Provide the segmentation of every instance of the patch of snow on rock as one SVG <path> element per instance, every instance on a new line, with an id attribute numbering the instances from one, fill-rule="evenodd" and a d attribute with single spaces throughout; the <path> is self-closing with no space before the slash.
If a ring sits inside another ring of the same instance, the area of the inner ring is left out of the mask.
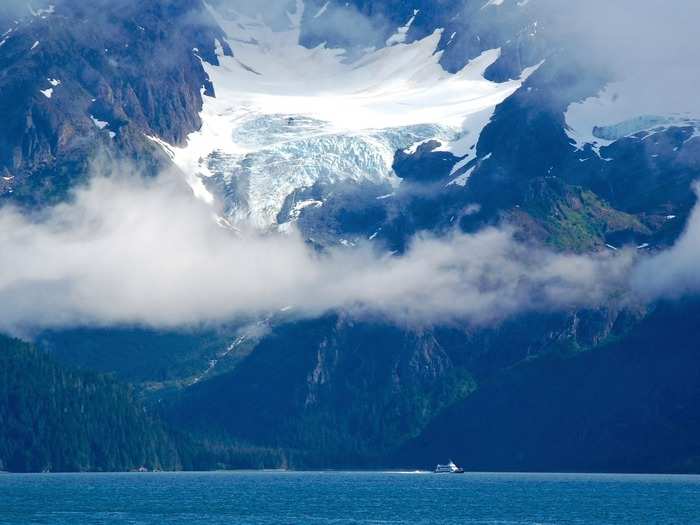
<path id="1" fill-rule="evenodd" d="M 330 0 L 329 0 L 325 2 L 325 3 L 318 11 L 314 16 L 314 20 L 322 16 L 327 10 L 330 4 Z"/>
<path id="2" fill-rule="evenodd" d="M 419 10 L 414 10 L 413 15 L 408 21 L 405 25 L 398 28 L 396 33 L 389 38 L 386 42 L 386 46 L 392 46 L 397 44 L 401 44 L 405 43 L 407 36 L 408 32 L 413 24 L 415 19 L 419 12 Z"/>
<path id="3" fill-rule="evenodd" d="M 458 176 L 447 184 L 447 186 L 456 185 L 461 187 L 465 187 L 469 179 L 475 168 L 476 167 L 472 167 L 464 173 Z"/>
<path id="4" fill-rule="evenodd" d="M 104 121 L 102 121 L 91 115 L 90 116 L 91 120 L 92 120 L 96 127 L 97 127 L 101 130 L 108 126 L 108 122 Z"/>

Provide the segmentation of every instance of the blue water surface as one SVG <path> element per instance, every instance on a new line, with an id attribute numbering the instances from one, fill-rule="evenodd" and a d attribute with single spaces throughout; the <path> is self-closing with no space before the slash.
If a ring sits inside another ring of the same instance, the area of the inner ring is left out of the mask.
<path id="1" fill-rule="evenodd" d="M 570 524 L 584 525 L 623 524 L 700 524 L 700 476 L 678 476 L 527 474 L 493 474 L 437 475 L 428 473 L 328 472 L 219 472 L 213 473 L 54 474 L 28 475 L 0 474 L 0 524 L 36 523 L 57 525 L 68 524 L 311 524 L 315 525 L 376 524 Z"/>

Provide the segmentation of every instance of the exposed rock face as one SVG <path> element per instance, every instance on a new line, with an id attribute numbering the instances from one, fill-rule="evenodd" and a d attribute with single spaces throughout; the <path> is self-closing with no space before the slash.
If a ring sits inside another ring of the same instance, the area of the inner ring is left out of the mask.
<path id="1" fill-rule="evenodd" d="M 528 471 L 697 472 L 700 453 L 696 437 L 698 432 L 697 405 L 700 400 L 698 350 L 694 335 L 699 313 L 697 302 L 661 306 L 622 338 L 616 338 L 592 351 L 571 355 L 550 355 L 543 359 L 524 362 L 486 384 L 472 396 L 455 404 L 432 422 L 422 435 L 404 447 L 395 461 L 431 464 L 430 458 L 448 453 L 467 468 Z"/>
<path id="2" fill-rule="evenodd" d="M 504 375 L 514 366 L 553 355 L 577 355 L 608 341 L 625 335 L 644 315 L 643 311 L 612 309 L 527 316 L 487 329 L 442 328 L 418 331 L 365 322 L 352 322 L 334 317 L 282 326 L 261 341 L 252 354 L 233 371 L 191 388 L 167 403 L 166 413 L 170 421 L 195 433 L 224 435 L 236 442 L 246 442 L 289 451 L 291 466 L 309 466 L 385 464 L 404 443 L 415 438 L 443 412 L 468 400 L 475 391 Z"/>
<path id="3" fill-rule="evenodd" d="M 87 161 L 98 153 L 142 160 L 154 167 L 166 161 L 162 150 L 150 142 L 147 136 L 154 136 L 172 143 L 181 143 L 189 133 L 200 126 L 201 91 L 211 89 L 199 58 L 215 60 L 214 46 L 221 34 L 198 0 L 181 0 L 165 3 L 154 0 L 143 2 L 83 2 L 63 0 L 49 13 L 22 18 L 12 29 L 0 50 L 0 108 L 4 121 L 0 134 L 0 171 L 4 175 L 3 196 L 40 203 L 44 198 L 57 198 L 74 182 L 85 176 Z"/>
<path id="4" fill-rule="evenodd" d="M 465 370 L 455 366 L 450 357 L 432 333 L 420 334 L 374 324 L 356 324 L 334 317 L 281 327 L 261 342 L 252 354 L 231 373 L 223 375 L 192 389 L 170 405 L 168 413 L 171 420 L 195 431 L 204 423 L 236 440 L 260 443 L 293 451 L 291 462 L 297 466 L 342 463 L 348 465 L 381 460 L 386 451 L 416 434 L 439 410 L 472 390 L 473 381 Z"/>

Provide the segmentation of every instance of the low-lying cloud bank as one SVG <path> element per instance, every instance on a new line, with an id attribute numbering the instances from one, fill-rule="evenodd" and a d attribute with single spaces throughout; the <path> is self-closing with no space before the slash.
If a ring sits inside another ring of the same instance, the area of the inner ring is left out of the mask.
<path id="1" fill-rule="evenodd" d="M 657 298 L 676 299 L 695 294 L 700 293 L 700 202 L 694 209 L 689 219 L 685 232 L 672 248 L 655 256 L 643 260 L 636 266 L 632 279 L 632 286 L 645 300 L 653 300 Z M 700 199 L 700 183 L 695 183 L 695 191 Z"/>
<path id="2" fill-rule="evenodd" d="M 700 278 L 697 271 L 700 233 L 700 211 L 694 214 L 688 231 L 671 251 L 638 262 L 632 252 L 594 256 L 572 256 L 519 244 L 505 229 L 489 229 L 473 235 L 455 233 L 444 238 L 418 237 L 404 256 L 393 256 L 369 244 L 320 254 L 311 250 L 299 235 L 262 234 L 252 231 L 234 232 L 217 225 L 210 207 L 194 199 L 175 174 L 148 181 L 138 177 L 97 177 L 89 186 L 78 190 L 72 202 L 59 205 L 31 218 L 11 208 L 0 209 L 0 330 L 23 335 L 44 328 L 133 324 L 165 328 L 220 322 L 289 308 L 298 316 L 315 316 L 331 310 L 343 310 L 359 316 L 382 316 L 392 321 L 419 325 L 456 322 L 489 323 L 521 312 L 597 305 L 644 292 L 648 298 L 700 290 Z"/>
<path id="3" fill-rule="evenodd" d="M 700 81 L 700 69 L 694 63 L 700 51 L 700 41 L 697 37 L 697 21 L 700 17 L 700 2 L 693 0 L 576 0 L 565 2 L 558 0 L 533 0 L 533 4 L 548 22 L 556 44 L 567 46 L 568 56 L 577 58 L 578 67 L 587 68 L 579 72 L 580 82 L 586 82 L 600 71 L 607 71 L 611 83 L 596 97 L 576 107 L 569 124 L 576 129 L 578 120 L 599 125 L 613 125 L 636 117 L 653 116 L 700 119 L 700 98 L 696 93 L 696 87 Z"/>

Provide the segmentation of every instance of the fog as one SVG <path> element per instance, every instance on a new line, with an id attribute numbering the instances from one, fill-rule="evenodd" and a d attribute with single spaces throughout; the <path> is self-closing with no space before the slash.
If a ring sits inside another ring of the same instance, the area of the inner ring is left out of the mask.
<path id="1" fill-rule="evenodd" d="M 700 117 L 700 98 L 696 94 L 696 86 L 700 80 L 700 68 L 696 62 L 700 52 L 700 39 L 697 35 L 697 21 L 700 17 L 700 2 L 692 0 L 576 0 L 563 2 L 559 0 L 530 0 L 533 16 L 543 21 L 550 49 L 566 48 L 565 61 L 576 60 L 581 83 L 589 78 L 603 72 L 613 84 L 605 95 L 605 111 L 612 111 L 609 121 L 621 120 L 635 114 L 682 114 Z"/>
<path id="2" fill-rule="evenodd" d="M 48 4 L 48 0 L 3 0 L 0 3 L 0 22 L 7 20 L 11 20 L 15 18 L 27 16 L 40 9 L 45 8 Z M 6 30 L 8 28 L 0 28 L 0 34 Z"/>
<path id="3" fill-rule="evenodd" d="M 632 281 L 634 288 L 644 297 L 648 300 L 659 298 L 677 299 L 686 296 L 700 293 L 700 206 L 696 205 L 689 219 L 684 233 L 678 241 L 672 248 L 653 257 L 643 260 L 635 269 Z M 700 186 L 695 185 L 696 194 L 700 191 Z"/>
<path id="4" fill-rule="evenodd" d="M 393 256 L 372 242 L 352 248 L 343 247 L 320 254 L 311 250 L 298 234 L 264 234 L 257 231 L 232 231 L 217 225 L 212 208 L 194 198 L 174 172 L 149 181 L 136 175 L 96 176 L 89 185 L 76 191 L 70 203 L 60 204 L 32 217 L 11 208 L 0 209 L 0 265 L 0 330 L 21 335 L 49 327 L 133 325 L 168 328 L 221 322 L 283 310 L 297 317 L 311 317 L 339 309 L 359 317 L 370 315 L 403 324 L 491 323 L 516 313 L 601 304 L 622 290 L 633 258 L 630 253 L 593 256 L 567 255 L 517 243 L 508 229 L 488 229 L 471 236 L 455 232 L 443 238 L 427 235 L 416 238 L 404 256 Z"/>

